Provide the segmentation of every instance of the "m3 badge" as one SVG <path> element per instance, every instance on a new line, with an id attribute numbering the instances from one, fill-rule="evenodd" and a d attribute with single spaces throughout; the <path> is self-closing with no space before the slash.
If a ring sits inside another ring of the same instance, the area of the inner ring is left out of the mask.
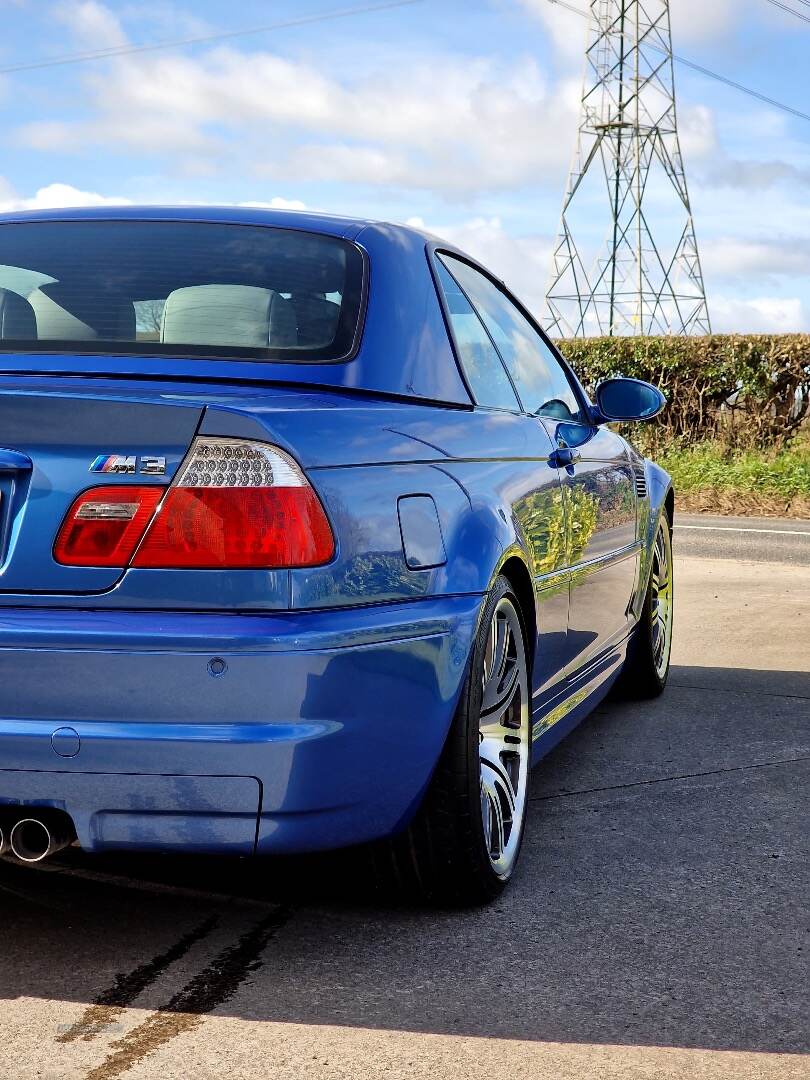
<path id="1" fill-rule="evenodd" d="M 109 454 L 101 454 L 91 463 L 89 471 L 96 473 L 122 475 L 133 475 L 137 473 L 141 475 L 164 475 L 166 471 L 166 456 Z"/>

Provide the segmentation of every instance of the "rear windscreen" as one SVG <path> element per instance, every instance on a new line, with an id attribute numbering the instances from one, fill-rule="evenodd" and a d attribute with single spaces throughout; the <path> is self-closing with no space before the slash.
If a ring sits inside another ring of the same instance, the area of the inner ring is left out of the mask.
<path id="1" fill-rule="evenodd" d="M 0 224 L 0 350 L 196 356 L 235 356 L 289 362 L 328 362 L 347 358 L 353 351 L 360 323 L 364 272 L 362 254 L 354 245 L 335 237 L 289 229 L 213 223 L 154 221 L 62 221 Z"/>

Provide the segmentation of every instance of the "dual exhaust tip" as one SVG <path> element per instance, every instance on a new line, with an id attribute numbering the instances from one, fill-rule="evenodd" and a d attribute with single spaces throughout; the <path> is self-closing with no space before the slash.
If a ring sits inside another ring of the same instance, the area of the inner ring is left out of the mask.
<path id="1" fill-rule="evenodd" d="M 12 855 L 21 862 L 31 864 L 40 862 L 73 843 L 76 838 L 72 823 L 67 815 L 61 814 L 22 817 L 0 821 L 0 858 Z"/>

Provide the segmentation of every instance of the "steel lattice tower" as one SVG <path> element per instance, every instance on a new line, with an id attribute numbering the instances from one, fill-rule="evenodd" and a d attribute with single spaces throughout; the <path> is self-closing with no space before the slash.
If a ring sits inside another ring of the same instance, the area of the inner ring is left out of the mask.
<path id="1" fill-rule="evenodd" d="M 554 336 L 710 333 L 710 322 L 677 128 L 669 7 L 669 0 L 591 0 L 581 118 L 576 151 L 565 195 L 560 232 L 553 255 L 552 279 L 547 294 L 547 327 Z M 606 215 L 609 225 L 607 239 L 587 236 L 595 218 L 603 222 Z M 595 191 L 589 191 L 589 178 L 599 182 Z M 589 238 L 593 254 L 587 257 Z"/>

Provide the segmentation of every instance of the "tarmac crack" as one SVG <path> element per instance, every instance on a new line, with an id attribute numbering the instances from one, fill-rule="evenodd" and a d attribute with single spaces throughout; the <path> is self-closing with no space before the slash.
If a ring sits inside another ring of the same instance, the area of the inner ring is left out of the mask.
<path id="1" fill-rule="evenodd" d="M 612 791 L 659 784 L 680 780 L 726 774 L 799 763 L 810 760 L 810 756 L 801 756 L 788 759 L 781 759 L 748 765 L 717 769 L 630 782 L 621 784 L 559 792 L 550 795 L 536 796 L 529 799 L 530 802 L 547 801 L 579 795 Z"/>
<path id="2" fill-rule="evenodd" d="M 280 907 L 243 934 L 236 943 L 224 949 L 165 1004 L 130 1032 L 111 1044 L 111 1051 L 104 1061 L 86 1074 L 86 1080 L 114 1080 L 179 1035 L 189 1031 L 203 1023 L 206 1014 L 233 997 L 249 974 L 262 965 L 261 954 L 275 933 L 289 922 L 292 912 L 288 908 Z"/>
<path id="3" fill-rule="evenodd" d="M 810 699 L 810 695 L 790 693 L 778 693 L 747 688 L 741 688 L 705 686 L 682 682 L 672 679 L 669 684 L 672 688 L 706 691 L 716 694 L 731 694 L 747 696 L 753 695 L 804 701 Z"/>

